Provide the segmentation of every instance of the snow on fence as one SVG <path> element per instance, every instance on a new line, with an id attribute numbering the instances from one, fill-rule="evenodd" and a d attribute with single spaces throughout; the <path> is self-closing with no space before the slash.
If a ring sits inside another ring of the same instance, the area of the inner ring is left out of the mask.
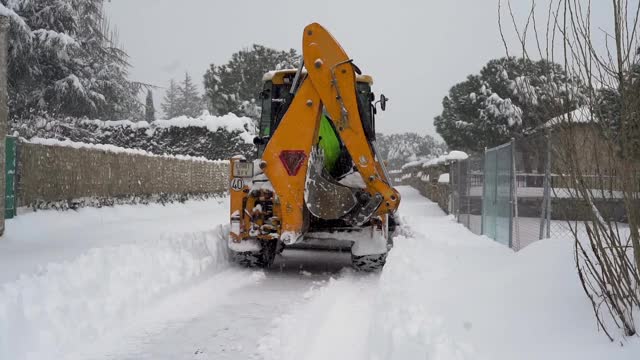
<path id="1" fill-rule="evenodd" d="M 112 203 L 113 199 L 136 198 L 147 198 L 154 195 L 167 196 L 175 196 L 219 194 L 227 191 L 228 179 L 228 163 L 224 161 L 212 161 L 201 158 L 153 155 L 140 150 L 119 148 L 114 146 L 95 145 L 45 139 L 36 139 L 31 142 L 19 142 L 18 149 L 17 200 L 20 207 L 43 208 L 57 206 L 56 202 L 63 202 L 63 207 L 69 206 L 73 207 L 83 203 L 88 199 L 103 204 Z"/>
<path id="2" fill-rule="evenodd" d="M 415 161 L 405 164 L 402 168 L 402 175 L 398 184 L 414 187 L 423 195 L 439 205 L 443 211 L 450 213 L 450 186 L 448 176 L 449 169 L 448 167 L 451 162 L 462 160 L 468 157 L 466 153 L 459 151 L 451 151 L 450 153 L 434 158 Z"/>

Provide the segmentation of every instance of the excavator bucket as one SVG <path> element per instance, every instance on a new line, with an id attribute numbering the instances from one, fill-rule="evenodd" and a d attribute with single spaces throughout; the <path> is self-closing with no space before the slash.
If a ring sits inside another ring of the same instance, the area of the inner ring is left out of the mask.
<path id="1" fill-rule="evenodd" d="M 305 202 L 308 209 L 313 215 L 319 218 L 329 220 L 334 220 L 342 218 L 354 209 L 358 203 L 353 190 L 333 180 L 324 168 L 324 155 L 321 149 L 314 149 L 311 153 L 308 168 L 305 192 Z"/>

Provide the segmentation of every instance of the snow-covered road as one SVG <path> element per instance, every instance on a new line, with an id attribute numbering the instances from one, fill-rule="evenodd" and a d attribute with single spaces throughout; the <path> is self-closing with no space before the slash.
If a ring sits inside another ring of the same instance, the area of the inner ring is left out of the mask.
<path id="1" fill-rule="evenodd" d="M 604 335 L 598 332 L 591 311 L 575 274 L 571 241 L 551 240 L 533 244 L 517 254 L 485 238 L 474 235 L 442 213 L 437 206 L 407 187 L 401 189 L 403 200 L 401 211 L 404 226 L 382 274 L 360 274 L 349 270 L 349 254 L 293 250 L 285 251 L 271 270 L 259 271 L 237 268 L 228 264 L 224 248 L 217 240 L 215 224 L 226 222 L 226 199 L 165 206 L 122 206 L 109 209 L 84 209 L 76 213 L 43 212 L 21 216 L 9 222 L 7 238 L 0 240 L 0 359 L 132 360 L 137 359 L 363 359 L 580 359 L 640 359 L 640 342 L 633 338 L 623 346 L 609 343 Z"/>
<path id="2" fill-rule="evenodd" d="M 292 250 L 280 257 L 271 270 L 265 272 L 234 268 L 227 269 L 185 290 L 175 294 L 142 313 L 131 327 L 117 335 L 69 357 L 69 359 L 119 359 L 123 360 L 146 359 L 162 360 L 177 359 L 243 359 L 260 358 L 257 346 L 258 341 L 272 326 L 275 318 L 288 312 L 292 306 L 305 302 L 305 294 L 310 294 L 310 289 L 324 286 L 332 276 L 340 276 L 339 272 L 349 265 L 350 258 L 345 254 L 323 252 L 318 254 L 305 251 Z"/>

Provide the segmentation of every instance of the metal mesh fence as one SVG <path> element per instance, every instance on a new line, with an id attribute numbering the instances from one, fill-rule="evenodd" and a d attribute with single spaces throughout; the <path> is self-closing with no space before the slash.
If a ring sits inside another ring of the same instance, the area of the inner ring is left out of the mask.
<path id="1" fill-rule="evenodd" d="M 513 211 L 512 207 L 513 191 L 512 187 L 513 169 L 512 163 L 513 153 L 513 144 L 509 143 L 486 151 L 485 156 L 485 181 L 483 195 L 483 228 L 486 235 L 503 244 L 508 246 L 512 245 L 512 223 Z"/>
<path id="2" fill-rule="evenodd" d="M 482 155 L 473 155 L 466 160 L 454 162 L 450 167 L 451 183 L 451 212 L 456 218 L 458 222 L 462 224 L 475 234 L 479 235 L 483 235 L 483 196 L 485 169 L 485 157 Z"/>
<path id="3" fill-rule="evenodd" d="M 567 181 L 559 171 L 554 171 L 553 144 L 545 134 L 539 134 L 516 140 L 486 151 L 483 155 L 472 156 L 468 159 L 451 164 L 451 208 L 458 221 L 476 234 L 487 236 L 516 250 L 520 250 L 539 240 L 549 238 L 573 238 L 569 223 L 580 219 L 579 208 L 580 202 L 567 186 Z"/>
<path id="4" fill-rule="evenodd" d="M 459 222 L 478 235 L 482 235 L 482 197 L 484 178 L 484 156 L 472 156 L 466 160 L 456 162 L 451 165 L 452 201 L 452 205 L 453 213 Z"/>
<path id="5" fill-rule="evenodd" d="M 513 248 L 519 250 L 538 240 L 549 237 L 549 221 L 547 217 L 550 197 L 549 169 L 549 144 L 545 135 L 538 135 L 513 141 L 515 153 L 513 158 L 514 162 L 514 221 Z"/>
<path id="6" fill-rule="evenodd" d="M 515 205 L 516 213 L 514 217 L 514 249 L 518 250 L 524 248 L 536 241 L 549 238 L 564 239 L 573 239 L 574 235 L 571 230 L 571 222 L 575 223 L 581 219 L 579 212 L 582 202 L 579 196 L 568 185 L 565 176 L 557 165 L 557 153 L 552 149 L 560 145 L 553 142 L 552 138 L 544 134 L 538 134 L 514 141 L 515 154 L 514 158 L 515 174 Z"/>

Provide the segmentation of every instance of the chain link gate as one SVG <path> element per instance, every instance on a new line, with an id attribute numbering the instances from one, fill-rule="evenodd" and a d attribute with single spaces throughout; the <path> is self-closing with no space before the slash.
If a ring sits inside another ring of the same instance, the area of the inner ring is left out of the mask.
<path id="1" fill-rule="evenodd" d="M 507 246 L 512 247 L 513 239 L 513 210 L 514 196 L 513 179 L 514 175 L 513 158 L 513 142 L 505 144 L 485 151 L 484 172 L 483 204 L 482 229 L 483 234 Z"/>

